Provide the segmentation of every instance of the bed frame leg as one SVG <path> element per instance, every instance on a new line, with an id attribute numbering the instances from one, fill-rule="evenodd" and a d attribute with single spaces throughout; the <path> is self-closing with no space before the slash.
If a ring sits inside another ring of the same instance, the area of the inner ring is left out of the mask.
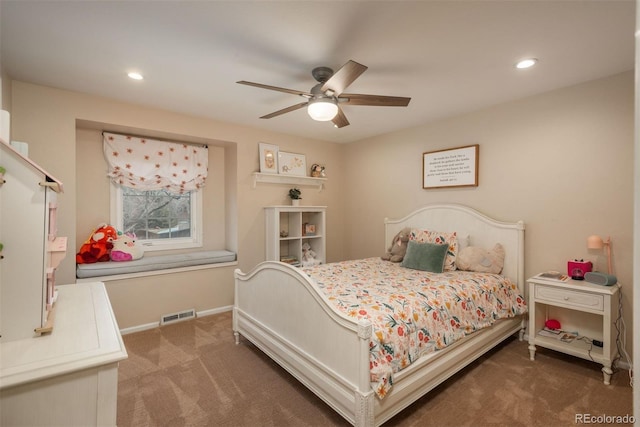
<path id="1" fill-rule="evenodd" d="M 239 332 L 235 331 L 234 330 L 235 343 L 236 345 L 240 344 L 240 336 Z"/>
<path id="2" fill-rule="evenodd" d="M 355 427 L 374 427 L 374 396 L 373 391 L 366 393 L 356 392 L 355 397 L 356 405 L 357 405 L 355 417 Z"/>

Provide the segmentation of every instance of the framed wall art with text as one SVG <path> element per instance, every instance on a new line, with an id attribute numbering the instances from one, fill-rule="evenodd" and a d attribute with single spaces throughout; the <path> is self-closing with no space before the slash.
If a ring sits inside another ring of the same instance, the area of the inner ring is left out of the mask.
<path id="1" fill-rule="evenodd" d="M 478 186 L 479 144 L 466 146 L 423 153 L 423 189 L 429 189 L 451 187 L 467 187 Z"/>

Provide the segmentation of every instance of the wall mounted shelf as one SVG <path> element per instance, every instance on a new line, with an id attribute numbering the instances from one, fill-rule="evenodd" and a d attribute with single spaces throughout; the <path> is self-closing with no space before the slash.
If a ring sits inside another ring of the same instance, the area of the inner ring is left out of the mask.
<path id="1" fill-rule="evenodd" d="M 290 175 L 274 174 L 254 172 L 253 175 L 253 188 L 256 188 L 257 183 L 283 184 L 305 186 L 317 186 L 319 191 L 323 191 L 324 185 L 328 178 L 321 178 L 302 176 L 294 176 Z"/>

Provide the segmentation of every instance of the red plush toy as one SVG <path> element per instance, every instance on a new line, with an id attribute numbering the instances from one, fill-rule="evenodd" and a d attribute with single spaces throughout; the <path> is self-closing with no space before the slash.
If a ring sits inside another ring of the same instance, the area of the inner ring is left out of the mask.
<path id="1" fill-rule="evenodd" d="M 76 256 L 76 263 L 79 264 L 88 263 L 105 262 L 110 260 L 110 251 L 113 246 L 112 241 L 117 238 L 117 232 L 115 228 L 105 223 L 101 223 L 91 234 L 87 240 L 82 246 Z"/>

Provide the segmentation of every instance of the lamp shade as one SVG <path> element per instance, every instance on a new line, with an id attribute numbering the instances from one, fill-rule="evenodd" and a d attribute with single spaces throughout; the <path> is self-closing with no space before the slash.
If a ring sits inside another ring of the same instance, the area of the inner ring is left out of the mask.
<path id="1" fill-rule="evenodd" d="M 603 239 L 599 236 L 597 235 L 593 235 L 588 237 L 587 241 L 587 245 L 588 249 L 601 249 L 604 247 L 604 243 Z"/>
<path id="2" fill-rule="evenodd" d="M 317 121 L 329 121 L 333 119 L 338 112 L 338 107 L 334 99 L 330 98 L 321 98 L 317 99 L 313 99 L 309 101 L 307 110 L 310 117 Z"/>

